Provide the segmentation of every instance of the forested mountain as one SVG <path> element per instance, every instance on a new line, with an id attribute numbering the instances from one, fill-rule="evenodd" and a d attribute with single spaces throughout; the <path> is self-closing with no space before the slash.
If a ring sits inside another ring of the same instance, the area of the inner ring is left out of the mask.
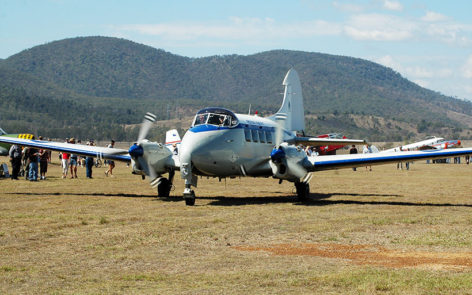
<path id="1" fill-rule="evenodd" d="M 124 124 L 139 123 L 144 111 L 154 111 L 162 120 L 172 114 L 181 116 L 189 115 L 198 108 L 212 105 L 225 106 L 245 113 L 250 103 L 264 113 L 276 112 L 282 100 L 282 79 L 289 68 L 294 67 L 301 77 L 309 133 L 344 132 L 351 136 L 359 136 L 382 140 L 401 139 L 429 134 L 448 136 L 471 136 L 468 130 L 472 125 L 472 104 L 425 89 L 405 79 L 399 74 L 386 67 L 361 59 L 317 53 L 277 50 L 246 56 L 235 55 L 198 58 L 187 58 L 126 40 L 106 37 L 82 37 L 57 41 L 34 47 L 0 61 L 0 93 L 2 112 L 2 123 L 5 127 L 26 128 L 37 122 L 35 127 L 42 133 L 52 132 L 52 136 L 61 136 L 65 133 L 75 132 L 84 137 L 111 136 L 117 138 L 135 136 L 123 134 Z M 115 130 L 112 134 L 97 129 Z M 65 131 L 64 125 L 74 129 Z M 59 126 L 52 130 L 51 123 Z"/>

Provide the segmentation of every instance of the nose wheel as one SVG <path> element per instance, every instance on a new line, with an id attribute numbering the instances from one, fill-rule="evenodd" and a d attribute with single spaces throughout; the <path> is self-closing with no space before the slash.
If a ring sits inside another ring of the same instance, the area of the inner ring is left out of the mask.
<path id="1" fill-rule="evenodd" d="M 186 205 L 189 206 L 193 206 L 195 203 L 195 195 L 194 191 L 188 188 L 186 188 L 183 194 L 183 197 Z"/>

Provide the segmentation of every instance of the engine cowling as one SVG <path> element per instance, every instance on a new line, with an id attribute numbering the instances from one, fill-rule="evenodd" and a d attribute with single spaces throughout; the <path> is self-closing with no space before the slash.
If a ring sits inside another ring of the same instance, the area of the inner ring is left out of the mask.
<path id="1" fill-rule="evenodd" d="M 304 164 L 309 163 L 306 153 L 302 149 L 292 145 L 288 145 L 287 143 L 282 143 L 278 148 L 274 148 L 271 154 L 270 166 L 271 166 L 274 177 L 280 179 L 296 182 L 303 178 L 307 175 L 307 171 L 304 167 Z"/>
<path id="2" fill-rule="evenodd" d="M 172 167 L 172 153 L 167 147 L 162 144 L 154 142 L 150 142 L 146 140 L 144 140 L 138 144 L 133 145 L 129 150 L 129 154 L 131 155 L 133 172 L 134 174 L 145 175 L 160 175 L 166 173 L 170 169 L 167 167 Z"/>

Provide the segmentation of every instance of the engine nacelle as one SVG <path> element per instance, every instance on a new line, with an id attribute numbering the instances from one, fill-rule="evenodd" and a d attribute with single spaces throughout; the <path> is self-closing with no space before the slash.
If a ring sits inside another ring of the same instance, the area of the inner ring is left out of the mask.
<path id="1" fill-rule="evenodd" d="M 154 170 L 156 175 L 160 175 L 169 172 L 169 167 L 173 167 L 172 153 L 165 145 L 158 143 L 144 140 L 138 145 L 134 145 L 130 148 L 129 152 L 132 158 L 132 162 L 133 174 L 144 175 L 151 175 L 149 171 L 150 169 Z"/>
<path id="2" fill-rule="evenodd" d="M 309 163 L 305 151 L 297 147 L 286 143 L 282 143 L 279 147 L 274 149 L 271 153 L 271 158 L 270 165 L 272 169 L 273 175 L 276 178 L 290 181 L 294 182 L 298 181 L 306 176 L 307 172 L 305 168 L 304 169 L 304 164 Z"/>

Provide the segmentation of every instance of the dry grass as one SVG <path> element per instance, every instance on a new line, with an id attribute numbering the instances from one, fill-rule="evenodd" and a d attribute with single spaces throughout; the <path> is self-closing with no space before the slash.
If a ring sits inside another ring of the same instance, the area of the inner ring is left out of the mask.
<path id="1" fill-rule="evenodd" d="M 472 165 L 439 165 L 413 164 L 410 171 L 399 171 L 392 165 L 373 167 L 373 172 L 344 170 L 317 173 L 311 183 L 311 201 L 304 204 L 297 202 L 290 184 L 268 179 L 199 180 L 196 207 L 186 207 L 179 196 L 184 187 L 176 175 L 176 189 L 168 200 L 156 200 L 154 190 L 122 164 L 118 163 L 115 178 L 105 178 L 104 168 L 94 170 L 94 179 L 86 180 L 84 168 L 79 168 L 79 179 L 61 179 L 58 163 L 50 167 L 49 180 L 36 182 L 1 180 L 0 205 L 0 294 L 36 293 L 81 294 L 116 293 L 181 294 L 248 294 L 375 293 L 398 294 L 471 293 L 472 277 L 471 259 L 472 239 Z"/>

